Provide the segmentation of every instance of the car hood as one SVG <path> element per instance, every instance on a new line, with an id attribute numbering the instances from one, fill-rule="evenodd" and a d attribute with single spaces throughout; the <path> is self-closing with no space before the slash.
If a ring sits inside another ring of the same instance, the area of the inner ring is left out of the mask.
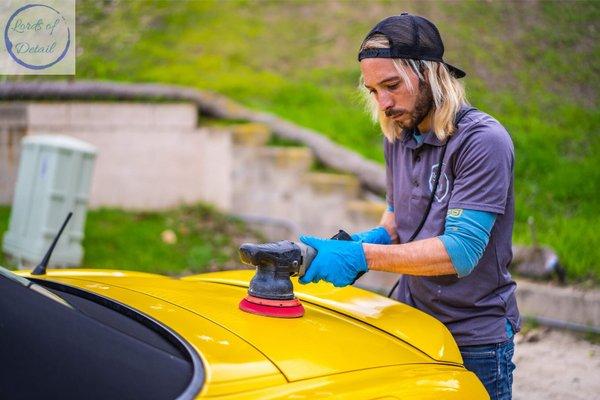
<path id="1" fill-rule="evenodd" d="M 43 277 L 35 277 L 63 283 L 96 293 L 133 307 L 169 326 L 187 340 L 204 359 L 211 395 L 234 391 L 233 382 L 246 380 L 245 389 L 251 381 L 261 386 L 301 380 L 346 372 L 397 365 L 435 363 L 462 364 L 458 349 L 449 332 L 439 321 L 413 308 L 386 298 L 354 287 L 336 288 L 328 284 L 299 285 L 294 279 L 295 293 L 303 302 L 306 312 L 302 318 L 289 319 L 271 318 L 242 312 L 237 306 L 245 294 L 254 271 L 240 270 L 195 275 L 179 279 L 144 273 L 103 270 L 53 270 Z"/>

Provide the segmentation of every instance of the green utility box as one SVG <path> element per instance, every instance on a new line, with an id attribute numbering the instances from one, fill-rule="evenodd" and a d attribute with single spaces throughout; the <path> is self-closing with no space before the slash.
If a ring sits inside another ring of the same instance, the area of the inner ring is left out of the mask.
<path id="1" fill-rule="evenodd" d="M 9 228 L 3 238 L 3 251 L 18 262 L 19 267 L 28 268 L 36 265 L 40 262 L 68 213 L 73 210 L 73 216 L 59 240 L 48 265 L 56 267 L 79 266 L 83 257 L 82 243 L 91 179 L 97 149 L 87 143 L 71 137 L 58 135 L 37 135 L 23 137 L 19 166 L 9 224 Z"/>

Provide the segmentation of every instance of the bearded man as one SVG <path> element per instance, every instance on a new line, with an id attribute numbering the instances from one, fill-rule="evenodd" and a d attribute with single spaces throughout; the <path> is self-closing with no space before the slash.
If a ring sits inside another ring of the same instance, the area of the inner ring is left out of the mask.
<path id="1" fill-rule="evenodd" d="M 493 399 L 511 399 L 514 335 L 520 328 L 520 318 L 514 293 L 516 285 L 507 269 L 512 257 L 511 245 L 514 216 L 514 151 L 511 139 L 505 128 L 494 118 L 468 105 L 460 78 L 465 77 L 465 72 L 443 61 L 444 48 L 439 32 L 433 23 L 422 17 L 405 13 L 382 20 L 367 35 L 360 48 L 358 57 L 362 74 L 361 86 L 371 107 L 373 119 L 379 122 L 383 132 L 387 182 L 387 208 L 378 227 L 352 235 L 353 241 L 341 241 L 302 236 L 300 240 L 318 250 L 316 256 L 300 283 L 327 281 L 337 286 L 350 285 L 368 269 L 402 274 L 391 296 L 438 318 L 451 331 L 459 347 L 466 367 L 478 376 Z"/>

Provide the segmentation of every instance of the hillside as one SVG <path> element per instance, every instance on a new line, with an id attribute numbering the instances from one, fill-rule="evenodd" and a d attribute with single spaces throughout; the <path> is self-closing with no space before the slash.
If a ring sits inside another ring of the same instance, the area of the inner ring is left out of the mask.
<path id="1" fill-rule="evenodd" d="M 356 90 L 359 74 L 356 51 L 365 33 L 381 18 L 404 11 L 421 14 L 436 22 L 445 41 L 447 60 L 467 71 L 466 85 L 471 103 L 500 120 L 511 132 L 517 152 L 516 182 L 517 208 L 515 240 L 520 243 L 530 242 L 526 221 L 529 215 L 535 218 L 539 240 L 556 248 L 567 267 L 571 278 L 600 280 L 600 214 L 597 210 L 600 178 L 600 114 L 598 110 L 600 2 L 434 2 L 358 1 L 287 2 L 257 1 L 103 1 L 78 1 L 78 40 L 77 78 L 143 82 L 165 82 L 213 90 L 229 96 L 253 108 L 269 111 L 323 133 L 339 143 L 375 160 L 382 161 L 381 135 L 368 119 Z"/>

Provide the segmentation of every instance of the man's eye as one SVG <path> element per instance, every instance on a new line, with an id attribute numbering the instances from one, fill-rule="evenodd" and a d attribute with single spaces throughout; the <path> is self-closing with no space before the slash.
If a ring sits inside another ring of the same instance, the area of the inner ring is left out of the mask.
<path id="1" fill-rule="evenodd" d="M 371 94 L 376 94 L 376 91 L 374 89 L 370 89 L 369 92 Z"/>
<path id="2" fill-rule="evenodd" d="M 394 90 L 398 88 L 399 87 L 399 83 L 394 83 L 396 84 L 388 85 L 388 89 L 390 90 Z"/>

